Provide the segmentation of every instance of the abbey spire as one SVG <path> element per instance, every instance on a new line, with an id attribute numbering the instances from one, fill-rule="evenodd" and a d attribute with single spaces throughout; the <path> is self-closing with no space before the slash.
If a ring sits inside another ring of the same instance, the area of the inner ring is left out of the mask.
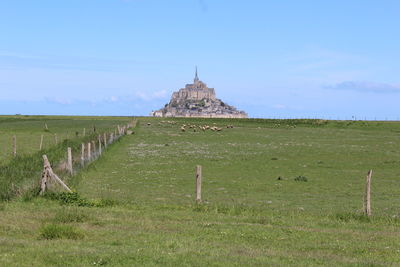
<path id="1" fill-rule="evenodd" d="M 199 81 L 197 69 L 197 65 L 195 69 L 195 74 L 194 83 L 198 82 Z"/>

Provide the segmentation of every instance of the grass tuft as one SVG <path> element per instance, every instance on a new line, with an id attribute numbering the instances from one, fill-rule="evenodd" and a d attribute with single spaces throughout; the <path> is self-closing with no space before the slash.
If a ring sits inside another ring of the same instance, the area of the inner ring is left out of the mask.
<path id="1" fill-rule="evenodd" d="M 371 218 L 363 214 L 349 213 L 337 213 L 339 214 L 335 214 L 334 218 L 339 221 L 344 222 L 351 222 L 351 221 L 367 223 L 371 222 Z"/>
<path id="2" fill-rule="evenodd" d="M 40 239 L 45 239 L 49 240 L 56 239 L 68 239 L 77 240 L 82 239 L 84 238 L 84 234 L 78 229 L 70 225 L 48 224 L 40 228 L 39 233 L 40 231 Z"/>
<path id="3" fill-rule="evenodd" d="M 47 193 L 43 196 L 46 198 L 52 200 L 58 200 L 61 205 L 72 205 L 82 207 L 104 207 L 115 206 L 118 202 L 115 200 L 108 199 L 90 200 L 82 197 L 76 192 L 68 193 L 70 192 L 45 192 Z"/>
<path id="4" fill-rule="evenodd" d="M 307 177 L 303 176 L 301 176 L 301 175 L 296 177 L 295 176 L 294 181 L 307 182 L 308 181 Z"/>
<path id="5" fill-rule="evenodd" d="M 66 209 L 62 209 L 58 211 L 53 219 L 54 222 L 59 223 L 81 223 L 87 221 L 90 217 L 81 210 L 77 209 L 72 209 L 68 208 Z"/>

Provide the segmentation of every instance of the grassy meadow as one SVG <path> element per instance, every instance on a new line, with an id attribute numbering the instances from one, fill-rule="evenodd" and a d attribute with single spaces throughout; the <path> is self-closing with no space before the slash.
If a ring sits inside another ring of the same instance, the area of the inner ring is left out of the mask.
<path id="1" fill-rule="evenodd" d="M 29 190 L 0 203 L 0 265 L 9 266 L 207 266 L 400 266 L 400 203 L 399 199 L 400 177 L 400 123 L 354 121 L 226 119 L 167 119 L 143 117 L 138 119 L 134 134 L 125 136 L 109 147 L 102 157 L 66 181 L 77 194 L 49 194 L 44 197 L 35 197 Z M 47 118 L 19 121 L 0 121 L 0 130 L 6 141 L 14 134 L 39 142 L 45 120 L 50 130 L 75 133 L 84 127 L 114 127 L 126 118 L 77 118 L 56 119 L 52 124 Z M 369 169 L 373 169 L 372 184 L 372 217 L 368 218 L 362 215 L 365 176 Z M 195 165 L 203 166 L 203 201 L 199 204 L 195 203 Z M 200 125 L 221 127 L 221 131 L 199 130 Z M 196 126 L 183 132 L 180 128 L 183 124 Z M 35 146 L 25 153 L 36 153 Z M 4 166 L 11 162 L 4 156 Z M 27 176 L 32 180 L 40 178 Z"/>
<path id="2" fill-rule="evenodd" d="M 84 129 L 86 135 L 92 134 L 94 129 L 98 132 L 103 132 L 108 129 L 115 128 L 117 125 L 129 120 L 127 117 L 89 117 L 57 116 L 28 116 L 21 115 L 17 116 L 0 116 L 0 163 L 11 160 L 13 152 L 13 136 L 15 135 L 17 139 L 17 155 L 22 156 L 32 154 L 38 152 L 40 147 L 41 137 L 43 134 L 43 140 L 42 149 L 49 149 L 56 145 L 56 138 L 58 143 L 62 143 L 65 139 L 74 139 L 78 137 L 82 137 Z"/>
<path id="3" fill-rule="evenodd" d="M 66 161 L 66 156 L 67 146 L 72 148 L 75 160 L 79 164 L 81 143 L 91 140 L 96 140 L 98 135 L 113 130 L 119 125 L 125 124 L 133 119 L 126 117 L 78 117 L 56 116 L 20 116 L 0 116 L 0 200 L 8 200 L 14 195 L 20 195 L 24 192 L 36 186 L 42 170 L 43 164 L 42 155 L 46 154 L 55 167 Z M 17 153 L 16 157 L 13 156 L 13 136 L 16 136 Z M 40 144 L 43 135 L 42 151 L 40 149 Z"/>

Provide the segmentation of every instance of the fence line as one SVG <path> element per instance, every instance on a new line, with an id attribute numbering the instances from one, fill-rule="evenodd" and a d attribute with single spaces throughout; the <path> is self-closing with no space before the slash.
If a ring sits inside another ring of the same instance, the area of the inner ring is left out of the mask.
<path id="1" fill-rule="evenodd" d="M 111 130 L 109 133 L 105 132 L 103 134 L 103 141 L 100 134 L 94 137 L 94 139 L 90 140 L 86 143 L 81 143 L 80 160 L 80 166 L 83 167 L 99 158 L 105 150 L 107 146 L 112 144 L 128 133 L 128 129 L 132 128 L 136 126 L 136 121 L 133 121 L 124 126 L 118 126 L 115 131 Z M 70 191 L 67 185 L 54 173 L 48 160 L 46 155 L 43 155 L 44 163 L 44 168 L 43 173 L 41 179 L 41 195 L 46 189 L 48 190 L 47 182 L 51 180 L 51 179 L 62 185 L 65 190 Z M 70 146 L 67 149 L 67 158 L 65 168 L 70 176 L 72 176 L 78 172 L 73 170 L 73 150 Z M 98 147 L 95 146 L 98 141 Z M 102 145 L 104 148 L 103 150 Z"/>

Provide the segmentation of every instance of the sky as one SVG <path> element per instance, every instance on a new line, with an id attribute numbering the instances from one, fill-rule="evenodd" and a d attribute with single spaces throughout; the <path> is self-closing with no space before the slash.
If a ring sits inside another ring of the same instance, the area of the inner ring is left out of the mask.
<path id="1" fill-rule="evenodd" d="M 197 66 L 200 80 L 216 90 L 217 97 L 256 118 L 301 118 L 395 120 L 400 119 L 400 0 L 337 0 L 333 1 L 301 0 L 128 0 L 0 0 L 0 114 L 91 115 L 124 115 L 131 116 L 146 115 L 168 103 L 172 93 L 193 81 L 195 66 Z"/>

